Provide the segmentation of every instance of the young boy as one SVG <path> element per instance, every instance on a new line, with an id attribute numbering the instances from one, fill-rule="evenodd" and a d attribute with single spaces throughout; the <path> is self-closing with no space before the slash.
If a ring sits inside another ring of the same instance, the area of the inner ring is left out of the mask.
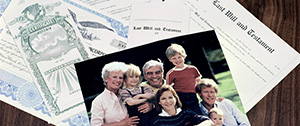
<path id="1" fill-rule="evenodd" d="M 208 115 L 210 119 L 214 122 L 214 126 L 224 126 L 223 124 L 225 119 L 224 116 L 224 114 L 222 110 L 218 108 L 214 108 L 210 110 Z"/>
<path id="2" fill-rule="evenodd" d="M 182 108 L 189 108 L 195 112 L 200 115 L 202 115 L 199 105 L 198 100 L 195 89 L 196 84 L 200 82 L 202 76 L 198 70 L 195 66 L 185 64 L 186 53 L 184 49 L 181 45 L 175 44 L 171 44 L 167 49 L 165 53 L 169 60 L 175 67 L 168 71 L 166 75 L 166 84 L 174 85 L 173 86 L 173 87 L 177 93 L 182 103 Z"/>

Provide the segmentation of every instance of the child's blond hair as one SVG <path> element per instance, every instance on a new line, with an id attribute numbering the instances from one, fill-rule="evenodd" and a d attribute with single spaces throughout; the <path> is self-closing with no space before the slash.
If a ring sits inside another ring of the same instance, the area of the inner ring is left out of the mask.
<path id="1" fill-rule="evenodd" d="M 213 108 L 209 111 L 208 116 L 210 118 L 211 118 L 211 114 L 214 113 L 218 115 L 221 115 L 224 119 L 224 113 L 221 109 L 217 108 Z"/>
<path id="2" fill-rule="evenodd" d="M 125 80 L 129 77 L 132 76 L 139 76 L 139 83 L 141 83 L 142 79 L 141 72 L 139 67 L 133 64 L 129 64 L 127 65 L 128 69 L 125 73 Z M 126 86 L 126 80 L 125 82 L 124 80 L 125 86 L 126 88 L 127 84 Z"/>
<path id="3" fill-rule="evenodd" d="M 178 44 L 172 43 L 167 49 L 165 53 L 168 59 L 169 59 L 177 54 L 182 55 L 180 56 L 186 57 L 187 55 L 184 48 L 180 45 Z"/>

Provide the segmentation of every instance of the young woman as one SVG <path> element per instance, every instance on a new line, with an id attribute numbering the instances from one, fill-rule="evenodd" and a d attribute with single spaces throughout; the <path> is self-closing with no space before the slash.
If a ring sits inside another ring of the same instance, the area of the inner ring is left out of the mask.
<path id="1" fill-rule="evenodd" d="M 203 126 L 211 126 L 214 124 L 213 123 L 208 117 L 200 115 L 189 109 L 181 109 L 181 103 L 178 96 L 173 88 L 169 85 L 164 85 L 157 91 L 156 96 L 156 110 L 160 112 L 160 114 L 152 119 L 152 122 L 151 120 L 153 126 L 162 126 L 160 125 L 169 126 L 190 126 L 194 125 Z"/>

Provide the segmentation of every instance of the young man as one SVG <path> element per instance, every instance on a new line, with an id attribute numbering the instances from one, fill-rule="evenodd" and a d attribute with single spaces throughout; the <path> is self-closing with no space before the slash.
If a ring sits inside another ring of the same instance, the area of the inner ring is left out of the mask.
<path id="1" fill-rule="evenodd" d="M 228 99 L 225 99 L 220 102 L 216 100 L 218 92 L 218 85 L 211 79 L 201 79 L 200 84 L 197 85 L 196 90 L 196 91 L 202 100 L 202 101 L 200 104 L 200 108 L 202 112 L 202 114 L 208 116 L 209 111 L 214 108 L 217 108 L 221 109 L 224 113 L 224 119 L 225 117 L 224 125 L 233 126 L 250 126 L 250 124 L 245 114 L 244 114 L 237 108 L 233 102 Z"/>

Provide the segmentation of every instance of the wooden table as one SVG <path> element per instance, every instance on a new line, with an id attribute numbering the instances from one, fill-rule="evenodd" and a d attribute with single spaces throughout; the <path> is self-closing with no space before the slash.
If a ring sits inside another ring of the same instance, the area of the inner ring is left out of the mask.
<path id="1" fill-rule="evenodd" d="M 287 76 L 271 91 L 256 105 L 247 113 L 248 117 L 250 121 L 253 126 L 295 126 L 300 125 L 300 83 L 300 66 L 298 66 Z M 240 3 L 262 22 L 278 35 L 291 46 L 300 52 L 300 20 L 299 22 L 300 11 L 299 7 L 300 3 L 298 0 L 236 0 Z M 0 100 L 0 126 L 17 126 L 21 125 L 36 126 L 50 125 L 48 123 L 20 110 L 5 103 Z"/>
<path id="2" fill-rule="evenodd" d="M 253 126 L 300 126 L 300 105 L 299 107 L 300 99 L 300 67 L 299 65 L 289 74 L 257 104 L 247 114 L 250 121 Z M 300 4 L 298 0 L 237 0 L 255 16 L 291 46 L 299 52 L 300 52 L 300 23 L 299 19 L 300 11 L 299 7 Z"/>

